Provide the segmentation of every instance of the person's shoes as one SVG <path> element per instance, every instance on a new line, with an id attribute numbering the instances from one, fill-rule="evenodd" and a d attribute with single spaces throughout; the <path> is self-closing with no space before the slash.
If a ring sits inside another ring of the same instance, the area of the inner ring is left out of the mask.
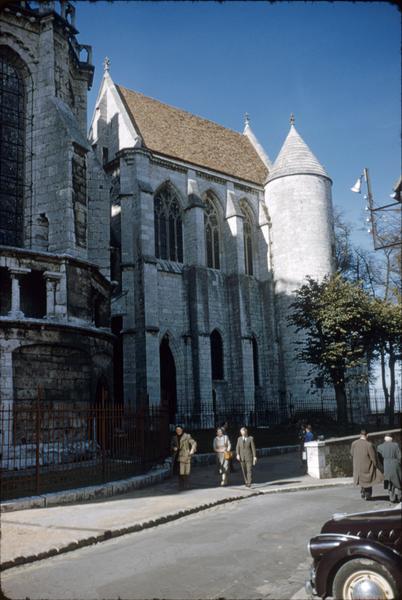
<path id="1" fill-rule="evenodd" d="M 251 484 L 246 484 L 246 487 L 251 488 Z"/>

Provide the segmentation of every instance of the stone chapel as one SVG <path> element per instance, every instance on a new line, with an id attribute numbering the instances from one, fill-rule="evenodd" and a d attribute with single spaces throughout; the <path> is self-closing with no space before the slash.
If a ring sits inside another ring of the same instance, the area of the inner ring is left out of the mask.
<path id="1" fill-rule="evenodd" d="M 288 327 L 289 302 L 307 275 L 320 279 L 334 269 L 334 234 L 330 176 L 298 133 L 292 117 L 289 131 L 276 160 L 272 162 L 252 131 L 248 117 L 240 133 L 114 83 L 108 59 L 87 138 L 87 92 L 92 83 L 91 47 L 78 43 L 74 7 L 68 2 L 40 2 L 11 2 L 1 13 L 0 48 L 1 139 L 0 208 L 0 401 L 6 404 L 33 399 L 38 383 L 43 385 L 47 398 L 64 402 L 95 402 L 100 388 L 107 388 L 109 401 L 135 407 L 144 403 L 165 406 L 171 421 L 206 427 L 235 413 L 245 423 L 266 425 L 288 419 L 298 407 L 313 407 L 319 402 L 307 375 L 309 367 L 296 358 L 295 331 Z"/>

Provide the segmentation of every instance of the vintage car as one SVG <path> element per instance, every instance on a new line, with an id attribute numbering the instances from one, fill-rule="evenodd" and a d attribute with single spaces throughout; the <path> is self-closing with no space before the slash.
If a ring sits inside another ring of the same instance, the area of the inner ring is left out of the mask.
<path id="1" fill-rule="evenodd" d="M 313 560 L 309 579 L 306 583 L 306 591 L 310 598 L 316 596 L 323 598 L 332 597 L 338 600 L 386 600 L 402 598 L 402 513 L 400 504 L 394 508 L 377 510 L 351 514 L 344 513 L 334 514 L 332 519 L 325 523 L 320 534 L 310 540 L 308 547 Z"/>

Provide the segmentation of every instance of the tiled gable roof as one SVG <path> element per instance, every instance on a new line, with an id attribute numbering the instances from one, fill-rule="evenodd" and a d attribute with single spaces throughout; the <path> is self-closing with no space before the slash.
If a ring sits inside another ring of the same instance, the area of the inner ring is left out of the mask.
<path id="1" fill-rule="evenodd" d="M 301 137 L 292 124 L 289 133 L 278 155 L 270 172 L 269 177 L 270 181 L 277 178 L 289 175 L 302 174 L 308 174 L 319 175 L 330 178 L 324 168 Z"/>
<path id="2" fill-rule="evenodd" d="M 115 85 L 134 125 L 141 137 L 146 148 L 156 153 L 181 160 L 197 166 L 206 168 L 250 182 L 262 185 L 266 180 L 269 172 L 249 140 L 246 136 L 205 119 L 155 100 L 140 93 L 129 90 L 121 86 Z"/>

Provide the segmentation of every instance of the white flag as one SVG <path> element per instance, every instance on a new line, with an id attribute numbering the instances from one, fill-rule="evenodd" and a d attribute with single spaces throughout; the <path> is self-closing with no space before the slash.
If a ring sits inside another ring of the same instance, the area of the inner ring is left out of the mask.
<path id="1" fill-rule="evenodd" d="M 362 174 L 357 180 L 353 187 L 351 189 L 352 192 L 359 193 L 361 192 L 361 186 Z"/>

